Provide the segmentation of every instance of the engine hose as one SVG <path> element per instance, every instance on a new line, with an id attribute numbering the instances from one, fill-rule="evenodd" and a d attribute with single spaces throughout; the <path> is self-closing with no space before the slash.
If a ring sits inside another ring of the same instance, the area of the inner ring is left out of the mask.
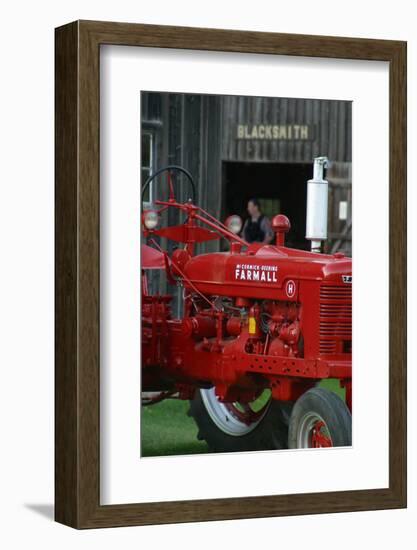
<path id="1" fill-rule="evenodd" d="M 260 325 L 261 325 L 261 329 L 265 334 L 269 334 L 270 332 L 269 322 L 265 321 L 265 317 L 271 317 L 267 314 L 262 312 L 261 316 L 261 320 Z"/>

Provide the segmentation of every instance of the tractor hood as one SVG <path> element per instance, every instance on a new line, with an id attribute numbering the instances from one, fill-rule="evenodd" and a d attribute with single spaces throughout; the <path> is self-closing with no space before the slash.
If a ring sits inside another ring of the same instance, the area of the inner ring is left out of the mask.
<path id="1" fill-rule="evenodd" d="M 333 284 L 342 285 L 352 283 L 352 260 L 339 253 L 332 255 L 320 254 L 278 246 L 257 244 L 251 246 L 243 253 L 214 253 L 204 254 L 191 258 L 184 267 L 184 274 L 201 293 L 258 299 L 275 299 L 297 300 L 298 286 L 303 281 L 326 281 Z"/>

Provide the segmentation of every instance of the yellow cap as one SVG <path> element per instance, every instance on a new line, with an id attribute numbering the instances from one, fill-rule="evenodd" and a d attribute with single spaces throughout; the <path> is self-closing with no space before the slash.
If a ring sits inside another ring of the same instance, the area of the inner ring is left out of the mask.
<path id="1" fill-rule="evenodd" d="M 253 317 L 249 317 L 249 334 L 255 334 L 256 332 L 256 319 Z"/>

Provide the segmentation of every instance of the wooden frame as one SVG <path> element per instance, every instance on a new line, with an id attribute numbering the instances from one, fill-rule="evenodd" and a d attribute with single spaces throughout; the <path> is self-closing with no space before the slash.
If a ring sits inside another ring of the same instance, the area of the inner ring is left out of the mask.
<path id="1" fill-rule="evenodd" d="M 104 22 L 78 21 L 56 29 L 56 431 L 56 520 L 76 528 L 88 528 L 275 516 L 398 508 L 406 507 L 406 42 L 190 28 Z M 390 274 L 390 311 L 389 488 L 385 489 L 188 501 L 101 506 L 99 499 L 99 174 L 99 52 L 101 44 L 108 44 L 300 56 L 389 61 L 390 95 Z"/>

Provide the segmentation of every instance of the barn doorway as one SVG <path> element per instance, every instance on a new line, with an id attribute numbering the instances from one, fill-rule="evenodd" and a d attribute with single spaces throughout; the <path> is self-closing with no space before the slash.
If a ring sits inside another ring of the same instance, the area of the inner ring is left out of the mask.
<path id="1" fill-rule="evenodd" d="M 238 214 L 245 220 L 247 216 L 246 207 L 249 199 L 255 197 L 260 200 L 264 214 L 270 218 L 279 213 L 285 214 L 290 219 L 291 229 L 285 242 L 288 246 L 301 249 L 308 249 L 309 245 L 305 238 L 306 216 L 307 180 L 312 177 L 312 163 L 281 163 L 259 162 L 234 162 L 224 161 L 223 166 L 224 197 L 223 195 L 224 218 L 233 213 Z"/>

